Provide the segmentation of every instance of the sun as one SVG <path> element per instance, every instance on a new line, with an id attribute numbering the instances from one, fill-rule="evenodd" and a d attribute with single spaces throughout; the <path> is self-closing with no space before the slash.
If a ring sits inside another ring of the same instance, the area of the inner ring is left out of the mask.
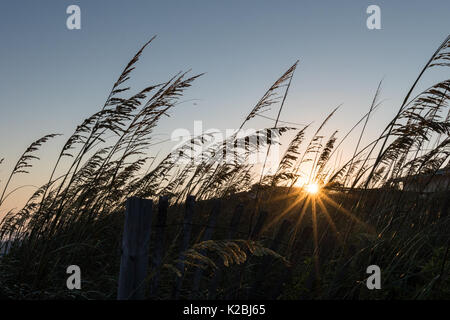
<path id="1" fill-rule="evenodd" d="M 310 194 L 313 195 L 317 194 L 320 190 L 320 188 L 318 184 L 316 183 L 311 183 L 305 186 L 305 190 Z"/>

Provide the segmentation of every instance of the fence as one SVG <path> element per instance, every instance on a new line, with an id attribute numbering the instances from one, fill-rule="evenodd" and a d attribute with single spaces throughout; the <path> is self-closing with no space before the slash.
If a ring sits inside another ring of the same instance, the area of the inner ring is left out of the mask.
<path id="1" fill-rule="evenodd" d="M 149 297 L 157 297 L 161 281 L 161 272 L 166 245 L 167 231 L 168 201 L 167 197 L 160 197 L 156 212 L 154 209 L 152 200 L 141 199 L 133 197 L 127 200 L 122 245 L 118 293 L 117 298 L 121 300 L 126 299 L 144 299 L 146 290 L 146 280 L 150 261 L 151 276 L 148 287 Z M 179 274 L 174 278 L 171 299 L 179 299 L 183 285 L 186 286 L 185 273 L 184 255 L 193 239 L 203 241 L 212 240 L 215 231 L 220 230 L 225 232 L 225 238 L 232 239 L 238 236 L 242 238 L 259 239 L 268 215 L 267 211 L 261 211 L 250 233 L 239 232 L 237 227 L 243 219 L 244 205 L 240 203 L 236 205 L 227 226 L 218 226 L 217 222 L 222 210 L 222 200 L 213 200 L 211 208 L 205 224 L 200 224 L 203 228 L 200 232 L 193 234 L 193 218 L 196 213 L 196 202 L 194 196 L 188 196 L 185 203 L 183 221 L 179 225 L 181 229 L 177 268 Z M 189 298 L 196 298 L 203 278 L 204 269 L 196 268 L 191 276 L 190 291 Z M 285 219 L 280 225 L 274 237 L 270 242 L 270 248 L 276 251 L 283 242 L 283 238 L 288 232 L 289 224 Z M 263 280 L 271 257 L 263 257 L 259 269 L 255 274 L 255 282 L 246 290 L 258 290 Z M 222 268 L 217 268 L 207 287 L 207 299 L 215 299 L 219 282 L 223 274 Z M 154 241 L 151 253 L 149 250 L 152 231 Z M 281 283 L 275 287 L 281 287 Z"/>

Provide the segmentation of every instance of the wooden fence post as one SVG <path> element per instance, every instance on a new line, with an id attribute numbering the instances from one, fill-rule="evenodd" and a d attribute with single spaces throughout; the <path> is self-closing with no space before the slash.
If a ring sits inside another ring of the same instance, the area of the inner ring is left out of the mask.
<path id="1" fill-rule="evenodd" d="M 157 218 L 155 243 L 154 250 L 152 258 L 152 270 L 154 273 L 150 287 L 150 296 L 153 297 L 157 295 L 160 274 L 161 270 L 161 266 L 164 252 L 166 223 L 167 219 L 168 197 L 166 196 L 160 196 L 158 204 L 158 211 Z"/>
<path id="2" fill-rule="evenodd" d="M 250 238 L 250 239 L 254 240 L 258 239 L 261 233 L 263 227 L 267 218 L 268 214 L 268 212 L 266 211 L 260 211 L 260 213 L 258 217 L 258 219 L 251 233 Z"/>
<path id="3" fill-rule="evenodd" d="M 184 277 L 184 264 L 183 260 L 185 259 L 184 253 L 188 248 L 190 240 L 192 228 L 192 219 L 194 211 L 195 200 L 195 196 L 188 196 L 186 200 L 186 205 L 184 218 L 183 225 L 183 235 L 182 242 L 180 250 L 179 263 L 177 264 L 177 268 L 180 272 L 181 276 L 177 277 L 175 285 L 173 289 L 172 296 L 174 299 L 178 299 L 180 294 L 182 284 Z"/>
<path id="4" fill-rule="evenodd" d="M 231 220 L 230 223 L 230 225 L 227 236 L 227 239 L 232 239 L 235 235 L 237 233 L 237 229 L 243 212 L 244 207 L 242 203 L 239 203 L 236 207 Z"/>
<path id="5" fill-rule="evenodd" d="M 256 223 L 252 229 L 249 235 L 248 240 L 255 241 L 259 238 L 262 232 L 263 227 L 266 221 L 268 215 L 268 211 L 260 211 Z M 235 296 L 232 296 L 232 291 L 231 291 L 227 294 L 226 299 L 236 299 L 236 295 L 240 295 L 240 290 L 246 294 L 248 296 L 250 288 L 242 289 L 239 289 L 243 287 L 242 286 L 244 278 L 244 273 L 245 265 L 241 265 L 241 269 L 239 282 L 237 286 L 235 286 Z M 250 228 L 252 223 L 252 218 L 251 216 L 250 223 Z M 246 261 L 250 260 L 250 256 Z"/>
<path id="6" fill-rule="evenodd" d="M 221 207 L 221 201 L 217 199 L 213 203 L 213 207 L 208 220 L 207 226 L 203 234 L 201 241 L 206 241 L 211 239 L 217 219 L 218 214 L 219 215 Z M 193 298 L 198 291 L 203 273 L 203 269 L 197 268 L 194 275 L 193 286 L 192 292 L 191 294 Z M 206 251 L 202 250 L 200 254 L 204 255 Z"/>
<path id="7" fill-rule="evenodd" d="M 244 207 L 243 204 L 239 203 L 236 207 L 234 211 L 233 215 L 231 219 L 229 228 L 226 239 L 232 239 L 235 235 L 242 215 Z M 208 299 L 215 299 L 217 293 L 217 289 L 222 273 L 222 269 L 220 268 L 216 270 L 216 272 L 211 281 L 208 290 Z"/>
<path id="8" fill-rule="evenodd" d="M 148 262 L 148 251 L 151 232 L 152 210 L 152 200 L 141 199 L 134 197 L 127 200 L 126 205 L 125 219 L 122 243 L 122 251 L 117 299 L 121 300 L 128 299 L 144 299 L 144 281 L 147 274 Z"/>
<path id="9" fill-rule="evenodd" d="M 258 291 L 260 290 L 266 274 L 269 267 L 270 267 L 271 257 L 265 255 L 262 259 L 261 267 L 257 274 L 256 278 L 250 293 L 252 298 L 260 298 L 258 295 Z M 281 225 L 278 230 L 270 246 L 270 249 L 276 252 L 280 245 L 288 230 L 290 223 L 288 220 L 283 220 Z"/>
<path id="10" fill-rule="evenodd" d="M 298 262 L 302 256 L 303 250 L 305 246 L 309 241 L 307 240 L 311 239 L 312 230 L 311 226 L 302 230 L 298 240 L 294 239 L 293 245 L 290 251 L 292 253 L 289 257 L 287 252 L 286 255 L 288 259 L 291 265 L 287 270 L 280 278 L 278 283 L 269 294 L 270 299 L 276 299 L 281 293 L 283 289 L 283 285 L 291 279 L 293 275 L 294 267 Z M 292 235 L 293 230 L 290 234 Z"/>

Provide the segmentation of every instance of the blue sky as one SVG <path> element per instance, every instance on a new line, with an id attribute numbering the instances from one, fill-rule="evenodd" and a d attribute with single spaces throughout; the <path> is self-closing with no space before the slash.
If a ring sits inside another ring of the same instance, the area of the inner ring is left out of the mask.
<path id="1" fill-rule="evenodd" d="M 344 104 L 329 126 L 329 131 L 349 129 L 367 110 L 379 81 L 384 79 L 381 97 L 386 100 L 369 125 L 367 139 L 380 131 L 395 112 L 421 68 L 450 31 L 450 1 L 349 1 L 198 1 L 61 1 L 4 1 L 0 2 L 0 158 L 5 157 L 7 162 L 0 169 L 0 179 L 28 144 L 44 134 L 55 132 L 69 135 L 78 123 L 101 107 L 112 85 L 127 62 L 146 40 L 157 34 L 156 39 L 143 55 L 130 83 L 136 91 L 148 84 L 166 80 L 181 70 L 192 69 L 192 74 L 206 72 L 187 93 L 185 99 L 198 99 L 196 103 L 185 103 L 173 112 L 173 116 L 160 124 L 159 132 L 168 134 L 175 128 L 192 128 L 194 120 L 203 120 L 205 128 L 236 128 L 268 87 L 296 60 L 300 60 L 281 119 L 300 123 L 319 122 L 338 104 Z M 81 7 L 81 30 L 67 30 L 66 25 L 66 7 L 75 3 Z M 381 7 L 381 30 L 366 29 L 366 7 L 372 3 Z M 53 163 L 52 152 L 65 141 L 60 137 L 49 146 L 42 159 Z M 449 75 L 436 73 L 426 76 L 421 86 L 426 86 Z M 271 124 L 266 120 L 259 119 L 252 124 L 257 127 Z"/>

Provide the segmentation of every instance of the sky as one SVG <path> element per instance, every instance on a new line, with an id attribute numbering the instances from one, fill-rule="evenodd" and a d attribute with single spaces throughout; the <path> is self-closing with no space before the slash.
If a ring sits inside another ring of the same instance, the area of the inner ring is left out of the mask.
<path id="1" fill-rule="evenodd" d="M 46 145 L 40 161 L 30 175 L 18 177 L 11 186 L 24 184 L 41 185 L 48 175 L 58 149 L 81 121 L 101 108 L 112 85 L 128 61 L 151 36 L 158 36 L 141 57 L 130 84 L 137 91 L 145 86 L 167 80 L 180 71 L 192 69 L 191 74 L 206 72 L 186 93 L 183 103 L 158 128 L 161 137 L 168 136 L 177 128 L 193 129 L 194 120 L 203 120 L 203 128 L 236 128 L 272 83 L 299 58 L 299 63 L 280 120 L 318 125 L 335 106 L 342 103 L 342 107 L 327 127 L 328 133 L 338 129 L 344 134 L 367 111 L 379 82 L 383 80 L 381 97 L 384 101 L 369 123 L 365 142 L 376 136 L 396 112 L 409 88 L 428 59 L 450 32 L 450 0 L 411 1 L 349 1 L 254 1 L 199 1 L 125 1 L 1 0 L 0 6 L 0 158 L 6 158 L 0 169 L 0 188 L 18 157 L 31 142 L 47 133 L 60 133 L 64 135 Z M 66 8 L 73 3 L 81 8 L 81 30 L 68 30 Z M 369 30 L 366 25 L 368 5 L 378 5 L 381 10 L 381 30 Z M 449 75 L 436 73 L 425 76 L 419 86 L 425 87 Z M 255 119 L 252 125 L 256 127 L 271 125 L 268 119 Z"/>

